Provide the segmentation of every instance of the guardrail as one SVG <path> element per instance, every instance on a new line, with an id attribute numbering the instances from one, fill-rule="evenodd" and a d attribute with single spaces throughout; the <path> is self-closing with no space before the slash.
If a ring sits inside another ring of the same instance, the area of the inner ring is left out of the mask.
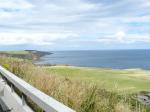
<path id="1" fill-rule="evenodd" d="M 75 111 L 61 103 L 49 96 L 32 86 L 23 80 L 19 78 L 15 75 L 7 70 L 1 66 L 0 67 L 0 73 L 2 76 L 3 77 L 10 82 L 13 86 L 10 87 L 16 86 L 15 87 L 24 94 L 23 96 L 22 94 L 22 105 L 26 104 L 25 103 L 24 96 L 24 95 L 27 96 L 28 97 L 36 104 L 46 112 L 75 112 Z"/>

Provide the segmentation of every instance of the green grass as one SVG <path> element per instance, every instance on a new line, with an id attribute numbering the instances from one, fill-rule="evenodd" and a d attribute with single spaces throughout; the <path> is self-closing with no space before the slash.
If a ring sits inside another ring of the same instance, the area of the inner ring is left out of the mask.
<path id="1" fill-rule="evenodd" d="M 36 58 L 37 60 L 37 55 L 36 55 L 29 51 L 1 51 L 0 54 L 0 56 L 4 56 L 18 58 L 23 59 L 27 59 L 31 61 L 35 60 Z"/>
<path id="2" fill-rule="evenodd" d="M 46 67 L 46 68 L 49 72 L 49 73 L 58 75 L 63 76 L 70 79 L 75 80 L 82 80 L 90 82 L 94 82 L 98 84 L 103 84 L 107 90 L 112 90 L 113 87 L 113 90 L 128 91 L 136 92 L 143 91 L 150 91 L 150 71 L 148 71 L 137 69 L 126 70 L 108 69 L 102 69 L 86 68 L 74 67 L 58 66 L 54 66 L 52 67 Z"/>
<path id="3" fill-rule="evenodd" d="M 31 63 L 31 61 L 23 60 L 22 59 L 0 56 L 0 65 L 1 65 L 18 76 L 35 87 L 56 99 L 69 107 L 74 109 L 78 112 L 150 112 L 150 106 L 145 106 L 139 103 L 136 99 L 137 94 L 141 91 L 145 90 L 146 91 L 150 90 L 149 84 L 150 86 L 150 71 L 146 71 L 138 69 L 126 70 L 101 69 L 87 68 L 67 66 L 37 66 Z M 33 104 L 33 106 L 37 112 L 42 112 L 37 106 Z"/>
<path id="4" fill-rule="evenodd" d="M 13 54 L 22 55 L 29 54 L 29 52 L 27 51 L 7 51 L 3 52 L 1 51 L 0 53 L 5 53 L 13 55 Z"/>

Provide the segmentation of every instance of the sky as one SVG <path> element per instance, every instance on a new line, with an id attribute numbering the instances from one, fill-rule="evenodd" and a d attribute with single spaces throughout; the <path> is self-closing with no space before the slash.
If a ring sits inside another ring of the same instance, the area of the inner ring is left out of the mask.
<path id="1" fill-rule="evenodd" d="M 26 49 L 45 50 L 84 50 L 119 49 L 150 49 L 150 0 L 0 0 L 0 50 L 22 50 Z"/>

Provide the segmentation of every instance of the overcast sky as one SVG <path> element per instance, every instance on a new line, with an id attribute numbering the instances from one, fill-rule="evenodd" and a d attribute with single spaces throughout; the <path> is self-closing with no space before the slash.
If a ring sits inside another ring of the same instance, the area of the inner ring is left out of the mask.
<path id="1" fill-rule="evenodd" d="M 0 0 L 0 50 L 14 50 L 27 49 L 50 50 L 70 50 L 107 49 L 150 49 L 150 0 Z"/>

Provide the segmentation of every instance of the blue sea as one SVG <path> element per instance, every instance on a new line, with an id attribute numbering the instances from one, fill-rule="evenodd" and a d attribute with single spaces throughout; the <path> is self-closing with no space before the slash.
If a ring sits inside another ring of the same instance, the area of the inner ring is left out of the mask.
<path id="1" fill-rule="evenodd" d="M 49 51 L 53 53 L 53 54 L 42 57 L 41 58 L 37 63 L 40 64 L 61 64 L 77 66 L 86 67 L 106 68 L 121 69 L 142 68 L 140 69 L 143 69 L 150 70 L 150 50 L 95 50 L 91 51 Z"/>

